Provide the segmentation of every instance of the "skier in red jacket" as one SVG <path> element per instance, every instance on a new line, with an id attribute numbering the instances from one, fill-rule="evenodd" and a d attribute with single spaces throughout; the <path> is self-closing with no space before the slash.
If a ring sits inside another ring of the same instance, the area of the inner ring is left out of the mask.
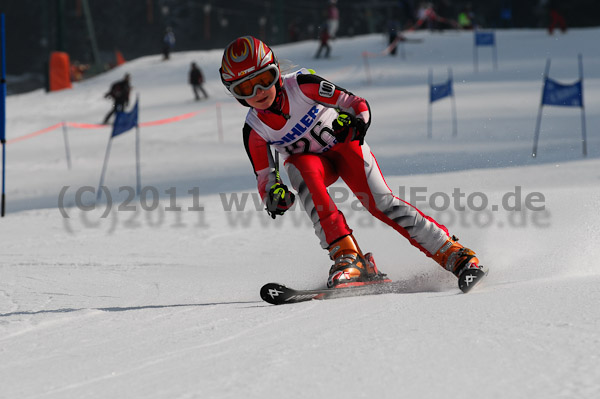
<path id="1" fill-rule="evenodd" d="M 378 283 L 389 281 L 376 267 L 372 254 L 361 251 L 343 214 L 330 197 L 327 188 L 341 177 L 371 214 L 393 228 L 444 268 L 459 277 L 466 272 L 475 279 L 485 274 L 474 252 L 458 243 L 456 237 L 450 237 L 446 228 L 408 203 L 394 196 L 389 188 L 365 139 L 371 120 L 369 105 L 366 100 L 306 70 L 302 70 L 282 76 L 277 59 L 272 51 L 266 44 L 250 35 L 235 40 L 225 49 L 220 70 L 222 82 L 236 99 L 249 109 L 243 129 L 244 144 L 257 178 L 258 190 L 271 217 L 281 216 L 294 204 L 295 196 L 282 181 L 271 148 L 285 160 L 284 165 L 291 183 L 313 224 L 322 247 L 328 251 L 333 264 L 327 282 L 328 287 L 342 287 Z"/>

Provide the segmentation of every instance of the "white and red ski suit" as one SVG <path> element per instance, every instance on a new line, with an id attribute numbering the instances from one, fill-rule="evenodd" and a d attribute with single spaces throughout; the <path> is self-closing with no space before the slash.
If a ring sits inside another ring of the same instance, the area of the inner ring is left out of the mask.
<path id="1" fill-rule="evenodd" d="M 366 142 L 361 146 L 358 141 L 337 142 L 333 134 L 332 122 L 338 118 L 338 110 L 352 114 L 370 125 L 370 112 L 366 101 L 316 75 L 300 71 L 282 77 L 281 93 L 277 109 L 261 110 L 250 108 L 243 131 L 245 147 L 257 177 L 258 189 L 263 201 L 272 185 L 276 183 L 276 172 L 275 165 L 269 146 L 281 153 L 291 183 L 311 220 L 322 247 L 326 249 L 338 239 L 352 233 L 343 215 L 329 195 L 327 188 L 341 177 L 347 185 L 371 214 L 400 233 L 428 256 L 432 256 L 448 239 L 447 229 L 422 213 L 412 205 L 394 196 L 384 179 L 375 158 Z"/>

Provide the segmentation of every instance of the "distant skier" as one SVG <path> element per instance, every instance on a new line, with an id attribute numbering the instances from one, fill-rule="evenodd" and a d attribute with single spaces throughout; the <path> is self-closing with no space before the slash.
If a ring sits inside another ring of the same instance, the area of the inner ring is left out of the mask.
<path id="1" fill-rule="evenodd" d="M 203 87 L 204 79 L 203 75 L 201 70 L 195 62 L 192 62 L 190 68 L 188 81 L 191 86 L 196 100 L 200 100 L 200 95 L 199 97 L 198 90 L 200 90 L 206 100 L 209 97 Z"/>
<path id="2" fill-rule="evenodd" d="M 330 39 L 336 39 L 337 32 L 339 25 L 339 12 L 338 8 L 336 4 L 338 0 L 329 0 L 329 4 L 327 10 L 327 27 Z"/>
<path id="3" fill-rule="evenodd" d="M 111 85 L 110 90 L 105 94 L 104 98 L 111 98 L 113 101 L 113 105 L 111 109 L 104 119 L 103 124 L 107 124 L 111 116 L 116 112 L 120 112 L 124 111 L 127 106 L 129 102 L 129 98 L 131 89 L 130 82 L 130 74 L 126 73 L 123 79 L 115 82 Z"/>
<path id="4" fill-rule="evenodd" d="M 372 255 L 361 251 L 344 216 L 329 195 L 327 188 L 341 177 L 371 214 L 394 229 L 444 268 L 459 277 L 459 285 L 468 278 L 470 284 L 484 273 L 474 252 L 458 243 L 454 236 L 450 237 L 447 229 L 408 203 L 394 196 L 385 181 L 365 138 L 371 119 L 370 109 L 366 100 L 306 70 L 302 70 L 282 76 L 276 57 L 266 44 L 251 36 L 245 36 L 232 41 L 224 51 L 220 73 L 223 84 L 242 105 L 250 107 L 243 128 L 244 144 L 255 173 L 259 192 L 271 217 L 281 216 L 293 206 L 296 197 L 281 180 L 277 163 L 272 156 L 271 147 L 285 159 L 284 165 L 288 176 L 314 226 L 322 248 L 327 249 L 333 263 L 327 281 L 327 287 L 340 287 L 388 282 L 386 275 L 378 271 Z M 299 259 L 296 268 L 303 267 Z"/>
<path id="5" fill-rule="evenodd" d="M 420 7 L 417 14 L 418 19 L 413 26 L 407 29 L 407 31 L 411 31 L 416 30 L 420 28 L 425 24 L 426 28 L 431 31 L 442 26 L 449 26 L 454 28 L 458 28 L 458 24 L 456 21 L 442 17 L 436 13 L 433 3 L 423 3 Z"/>
<path id="6" fill-rule="evenodd" d="M 474 28 L 473 24 L 474 18 L 474 14 L 469 3 L 468 5 L 464 6 L 458 15 L 457 22 L 460 29 L 468 30 L 472 30 Z"/>
<path id="7" fill-rule="evenodd" d="M 549 0 L 547 4 L 550 21 L 548 28 L 549 35 L 553 35 L 554 29 L 558 26 L 562 33 L 566 33 L 567 29 L 566 21 L 564 15 L 564 6 L 562 2 L 557 0 Z"/>
<path id="8" fill-rule="evenodd" d="M 170 58 L 170 54 L 174 46 L 176 41 L 175 36 L 171 27 L 167 27 L 165 33 L 163 37 L 163 60 L 167 60 Z"/>
<path id="9" fill-rule="evenodd" d="M 325 53 L 324 56 L 325 58 L 329 58 L 331 50 L 331 47 L 329 43 L 330 37 L 329 30 L 327 26 L 327 25 L 321 27 L 320 32 L 319 38 L 320 40 L 320 45 L 315 56 L 316 59 L 320 58 L 323 51 L 324 49 Z"/>

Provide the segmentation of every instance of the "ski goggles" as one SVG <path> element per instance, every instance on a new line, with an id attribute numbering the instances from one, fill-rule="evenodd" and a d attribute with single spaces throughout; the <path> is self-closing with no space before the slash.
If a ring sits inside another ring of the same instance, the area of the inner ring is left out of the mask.
<path id="1" fill-rule="evenodd" d="M 238 99 L 248 99 L 254 97 L 256 94 L 258 89 L 268 90 L 277 82 L 280 76 L 279 68 L 274 64 L 272 64 L 243 78 L 232 83 L 228 88 L 234 97 Z"/>

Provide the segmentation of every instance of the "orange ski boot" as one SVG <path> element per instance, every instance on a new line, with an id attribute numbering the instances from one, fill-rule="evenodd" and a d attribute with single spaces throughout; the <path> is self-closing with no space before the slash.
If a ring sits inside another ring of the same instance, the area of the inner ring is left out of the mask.
<path id="1" fill-rule="evenodd" d="M 465 247 L 458 243 L 458 238 L 453 236 L 433 255 L 433 259 L 444 268 L 459 278 L 458 282 L 460 290 L 466 293 L 482 278 L 487 274 L 487 270 L 483 266 L 479 264 L 479 260 L 473 250 Z"/>
<path id="2" fill-rule="evenodd" d="M 371 253 L 363 255 L 356 241 L 352 235 L 347 235 L 330 245 L 329 250 L 329 254 L 334 263 L 329 272 L 329 277 L 326 285 L 330 288 L 337 288 L 363 285 L 386 282 L 392 281 L 378 270 Z"/>

